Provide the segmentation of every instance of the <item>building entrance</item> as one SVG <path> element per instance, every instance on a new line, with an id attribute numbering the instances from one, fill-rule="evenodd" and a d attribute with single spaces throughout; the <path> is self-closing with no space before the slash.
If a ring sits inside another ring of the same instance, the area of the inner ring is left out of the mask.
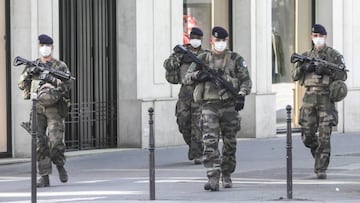
<path id="1" fill-rule="evenodd" d="M 76 78 L 71 91 L 71 100 L 72 102 L 70 114 L 66 121 L 66 133 L 65 140 L 68 150 L 78 150 L 98 148 L 109 148 L 117 146 L 117 108 L 116 39 L 116 0 L 59 0 L 60 12 L 60 58 L 67 63 L 72 73 Z"/>

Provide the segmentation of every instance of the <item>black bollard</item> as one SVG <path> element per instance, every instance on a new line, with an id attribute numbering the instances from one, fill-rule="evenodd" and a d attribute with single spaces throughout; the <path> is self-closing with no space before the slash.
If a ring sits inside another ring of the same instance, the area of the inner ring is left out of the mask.
<path id="1" fill-rule="evenodd" d="M 37 95 L 38 94 L 34 93 L 32 95 L 32 111 L 31 116 L 32 114 L 31 123 L 31 129 L 32 145 L 31 152 L 31 170 L 32 174 L 31 179 L 31 201 L 32 203 L 36 203 L 37 201 L 37 193 L 36 182 L 37 176 L 36 161 L 37 135 L 37 113 L 36 109 L 37 99 Z"/>
<path id="2" fill-rule="evenodd" d="M 155 154 L 154 156 L 155 145 L 153 123 L 153 116 L 154 110 L 151 106 L 148 110 L 149 114 L 149 130 L 150 128 L 149 136 L 149 174 L 150 192 L 150 200 L 155 200 Z"/>
<path id="3" fill-rule="evenodd" d="M 293 187 L 292 180 L 292 134 L 291 121 L 292 123 L 291 115 L 291 111 L 292 107 L 289 105 L 286 106 L 287 116 L 287 147 L 286 145 L 287 154 L 286 159 L 287 157 L 287 197 L 288 199 L 292 199 L 293 198 L 293 194 L 292 187 Z"/>

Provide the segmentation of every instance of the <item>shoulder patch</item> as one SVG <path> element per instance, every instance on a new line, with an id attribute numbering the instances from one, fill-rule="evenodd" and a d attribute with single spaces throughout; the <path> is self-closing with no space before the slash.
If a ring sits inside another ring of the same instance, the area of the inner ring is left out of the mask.
<path id="1" fill-rule="evenodd" d="M 247 68 L 247 64 L 245 60 L 242 61 L 242 66 L 246 68 Z"/>

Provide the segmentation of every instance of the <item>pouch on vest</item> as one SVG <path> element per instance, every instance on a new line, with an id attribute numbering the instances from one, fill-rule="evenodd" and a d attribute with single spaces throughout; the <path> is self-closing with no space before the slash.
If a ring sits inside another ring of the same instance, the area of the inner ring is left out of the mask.
<path id="1" fill-rule="evenodd" d="M 167 81 L 172 84 L 179 84 L 180 80 L 179 82 L 179 78 L 178 71 L 172 70 L 174 71 L 166 71 L 166 75 L 165 76 Z"/>
<path id="2" fill-rule="evenodd" d="M 60 98 L 60 94 L 59 93 L 55 88 L 54 86 L 48 83 L 46 83 L 39 88 L 38 93 L 38 99 L 39 103 L 45 107 L 53 106 L 54 105 L 58 102 Z"/>
<path id="3" fill-rule="evenodd" d="M 196 86 L 193 93 L 194 101 L 195 102 L 201 102 L 203 101 L 204 89 L 204 83 L 201 83 L 197 85 Z"/>
<path id="4" fill-rule="evenodd" d="M 64 118 L 66 118 L 68 116 L 70 109 L 71 104 L 70 99 L 68 99 L 63 97 L 59 100 L 58 105 L 58 111 L 60 116 Z"/>

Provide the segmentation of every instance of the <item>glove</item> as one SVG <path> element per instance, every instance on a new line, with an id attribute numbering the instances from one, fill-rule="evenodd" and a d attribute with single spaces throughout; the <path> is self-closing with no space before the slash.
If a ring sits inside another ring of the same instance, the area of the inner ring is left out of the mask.
<path id="1" fill-rule="evenodd" d="M 210 75 L 207 71 L 202 70 L 198 71 L 198 72 L 196 76 L 196 80 L 199 82 L 203 82 L 208 81 L 211 79 Z"/>
<path id="2" fill-rule="evenodd" d="M 331 75 L 332 71 L 331 73 L 331 70 L 324 65 L 321 65 L 321 64 L 317 66 L 316 65 L 315 72 L 317 75 Z"/>
<path id="3" fill-rule="evenodd" d="M 310 63 L 304 63 L 300 65 L 300 69 L 303 73 L 304 72 L 310 73 L 315 71 L 315 67 L 314 64 Z"/>
<path id="4" fill-rule="evenodd" d="M 245 100 L 245 96 L 240 94 L 235 100 L 235 110 L 238 111 L 242 110 L 244 107 Z"/>
<path id="5" fill-rule="evenodd" d="M 52 84 L 55 85 L 56 85 L 56 78 L 51 75 L 48 73 L 41 73 L 39 77 L 39 79 Z"/>

